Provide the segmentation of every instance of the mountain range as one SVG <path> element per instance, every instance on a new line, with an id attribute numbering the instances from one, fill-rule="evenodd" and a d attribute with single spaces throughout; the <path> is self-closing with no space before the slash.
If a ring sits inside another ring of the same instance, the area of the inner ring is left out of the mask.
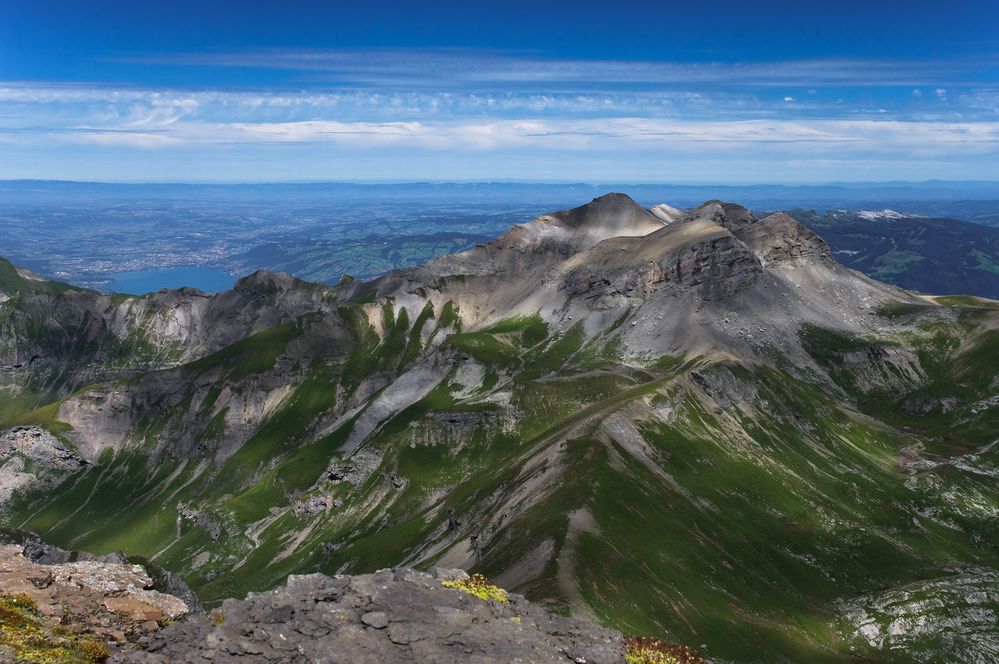
<path id="1" fill-rule="evenodd" d="M 999 299 L 999 229 L 955 219 L 928 217 L 884 209 L 871 211 L 833 211 L 822 213 L 805 210 L 793 210 L 792 216 L 816 232 L 830 245 L 837 260 L 878 280 L 926 293 L 970 294 Z"/>
<path id="2" fill-rule="evenodd" d="M 663 205 L 645 209 L 623 194 L 608 194 L 574 209 L 543 215 L 485 244 L 367 281 L 346 278 L 333 287 L 259 271 L 218 295 L 187 289 L 137 296 L 103 294 L 47 280 L 4 261 L 0 269 L 0 520 L 67 548 L 135 554 L 182 575 L 206 604 L 276 586 L 291 572 L 361 573 L 395 565 L 468 568 L 544 604 L 620 630 L 690 644 L 718 662 L 992 661 L 999 656 L 999 395 L 999 303 L 979 297 L 918 295 L 844 267 L 821 237 L 785 212 L 758 217 L 742 206 L 713 200 L 686 211 Z"/>

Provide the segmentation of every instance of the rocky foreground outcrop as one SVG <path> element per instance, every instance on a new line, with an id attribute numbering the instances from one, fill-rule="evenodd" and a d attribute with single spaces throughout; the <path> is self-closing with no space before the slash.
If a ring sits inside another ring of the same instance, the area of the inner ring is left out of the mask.
<path id="1" fill-rule="evenodd" d="M 50 564 L 33 561 L 29 555 L 39 550 L 33 544 L 0 544 L 0 595 L 29 597 L 38 615 L 53 627 L 93 635 L 105 641 L 123 643 L 159 629 L 168 622 L 188 614 L 189 606 L 178 597 L 153 590 L 153 579 L 142 566 L 98 559 L 80 560 Z"/>
<path id="2" fill-rule="evenodd" d="M 366 575 L 329 577 L 322 575 L 291 576 L 283 587 L 266 593 L 252 594 L 243 600 L 227 600 L 221 608 L 207 615 L 193 616 L 142 638 L 138 644 L 115 655 L 111 661 L 147 664 L 224 662 L 314 662 L 354 664 L 419 662 L 423 664 L 462 662 L 621 664 L 626 650 L 620 633 L 598 628 L 583 620 L 557 616 L 517 595 L 509 594 L 507 601 L 485 600 L 441 584 L 468 576 L 460 570 L 438 570 L 428 573 L 399 568 Z"/>
<path id="3" fill-rule="evenodd" d="M 618 664 L 624 660 L 625 646 L 621 633 L 598 628 L 583 620 L 554 615 L 521 597 L 490 586 L 498 598 L 482 599 L 466 591 L 446 586 L 470 579 L 464 571 L 438 569 L 428 573 L 402 568 L 364 575 L 328 577 L 320 574 L 290 577 L 285 585 L 271 591 L 229 600 L 207 615 L 174 596 L 153 589 L 153 579 L 142 566 L 117 562 L 114 558 L 72 554 L 31 539 L 18 544 L 0 544 L 0 598 L 29 597 L 33 615 L 49 628 L 50 638 L 77 643 L 90 638 L 114 647 L 111 661 L 149 664 L 223 662 L 425 663 L 492 662 Z M 19 661 L 24 654 L 9 646 L 17 641 L 0 639 L 0 662 Z M 66 556 L 90 559 L 66 561 Z"/>

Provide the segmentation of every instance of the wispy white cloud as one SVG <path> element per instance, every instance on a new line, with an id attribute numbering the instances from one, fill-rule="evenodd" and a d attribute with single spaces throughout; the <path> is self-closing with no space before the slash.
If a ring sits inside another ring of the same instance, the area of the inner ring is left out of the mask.
<path id="1" fill-rule="evenodd" d="M 212 168 L 247 171 L 283 163 L 325 166 L 335 163 L 349 176 L 362 164 L 381 177 L 424 177 L 404 164 L 463 163 L 454 171 L 502 175 L 498 165 L 580 178 L 607 163 L 617 169 L 663 168 L 678 161 L 704 169 L 778 163 L 798 175 L 788 164 L 809 164 L 815 173 L 833 173 L 837 164 L 872 165 L 868 168 L 934 177 L 949 177 L 955 164 L 978 177 L 999 177 L 999 84 L 985 79 L 970 86 L 957 80 L 974 79 L 983 63 L 937 63 L 925 69 L 910 63 L 827 61 L 775 63 L 695 64 L 553 61 L 531 53 L 371 52 L 371 63 L 356 52 L 264 52 L 191 57 L 192 66 L 267 66 L 259 58 L 317 80 L 325 78 L 347 86 L 264 90 L 147 88 L 100 84 L 0 83 L 0 172 L 24 175 L 24 165 L 53 154 L 78 154 L 84 179 L 95 160 L 155 171 L 155 164 L 175 163 L 181 177 L 190 164 L 210 173 Z M 849 81 L 861 89 L 829 89 Z M 467 54 L 462 67 L 447 62 Z"/>
<path id="2" fill-rule="evenodd" d="M 427 122 L 349 122 L 322 120 L 288 122 L 224 123 L 168 120 L 141 130 L 112 131 L 86 125 L 58 130 L 39 129 L 5 134 L 7 141 L 71 143 L 143 148 L 208 148 L 232 145 L 283 145 L 324 144 L 362 150 L 387 148 L 413 150 L 487 152 L 531 149 L 566 152 L 619 150 L 638 152 L 670 151 L 693 154 L 753 149 L 761 153 L 801 156 L 863 154 L 915 158 L 999 154 L 999 122 L 949 123 L 860 120 L 797 120 L 705 121 L 628 118 Z"/>
<path id="3" fill-rule="evenodd" d="M 762 62 L 683 62 L 569 59 L 548 57 L 533 51 L 499 51 L 480 49 L 362 49 L 342 50 L 266 49 L 228 52 L 166 54 L 120 58 L 129 63 L 280 70 L 301 73 L 303 81 L 369 86 L 455 88 L 468 89 L 542 86 L 546 89 L 603 89 L 607 87 L 698 86 L 768 87 L 773 86 L 895 86 L 932 85 L 949 80 L 968 81 L 989 80 L 987 74 L 999 64 L 999 58 L 990 56 L 949 60 L 821 59 Z"/>
<path id="4" fill-rule="evenodd" d="M 106 132 L 80 129 L 74 131 L 64 132 L 60 135 L 68 142 L 86 145 L 91 145 L 145 149 L 151 149 L 182 144 L 185 140 L 160 133 L 130 132 Z"/>
<path id="5" fill-rule="evenodd" d="M 999 118 L 999 88 L 982 86 L 943 96 L 951 101 L 941 105 L 936 94 L 931 100 L 903 93 L 896 100 L 866 96 L 848 101 L 814 95 L 764 94 L 758 91 L 706 91 L 530 92 L 464 93 L 445 91 L 245 91 L 148 89 L 123 87 L 0 83 L 0 126 L 30 121 L 56 125 L 107 124 L 120 128 L 140 128 L 193 120 L 212 122 L 284 122 L 314 120 L 362 121 L 422 121 L 469 118 L 645 117 L 649 118 L 735 120 L 775 117 L 786 119 L 832 119 L 888 116 L 900 120 L 989 120 Z"/>

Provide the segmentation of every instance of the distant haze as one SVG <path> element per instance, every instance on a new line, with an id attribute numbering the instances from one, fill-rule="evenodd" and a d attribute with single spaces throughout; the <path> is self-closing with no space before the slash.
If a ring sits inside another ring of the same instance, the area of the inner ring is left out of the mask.
<path id="1" fill-rule="evenodd" d="M 0 180 L 0 204 L 145 199 L 222 201 L 279 200 L 310 201 L 388 200 L 451 201 L 463 202 L 494 201 L 506 203 L 531 202 L 576 205 L 611 191 L 625 192 L 646 205 L 666 202 L 679 207 L 696 205 L 710 199 L 738 200 L 753 206 L 828 208 L 839 206 L 889 206 L 901 202 L 999 201 L 999 181 L 932 181 L 840 182 L 800 185 L 770 184 L 731 184 L 629 183 L 619 180 L 606 182 L 454 181 L 349 182 L 159 183 L 88 182 L 40 180 Z M 951 211 L 950 216 L 964 217 Z"/>
<path id="2" fill-rule="evenodd" d="M 776 210 L 893 210 L 888 219 L 897 214 L 977 222 L 970 224 L 952 221 L 927 229 L 924 237 L 913 224 L 867 223 L 848 233 L 840 233 L 838 221 L 819 233 L 837 249 L 852 251 L 839 259 L 870 271 L 881 279 L 935 292 L 971 292 L 974 282 L 962 276 L 974 273 L 981 284 L 976 294 L 999 295 L 993 287 L 999 217 L 999 184 L 986 182 L 846 183 L 806 186 L 757 185 L 751 186 L 599 183 L 447 182 L 397 183 L 135 184 L 35 181 L 0 181 L 0 256 L 50 277 L 87 287 L 139 293 L 188 284 L 210 292 L 230 287 L 234 279 L 260 269 L 284 272 L 312 281 L 337 283 L 344 274 L 370 279 L 391 269 L 421 264 L 432 257 L 461 251 L 545 213 L 575 207 L 610 192 L 623 192 L 647 207 L 663 203 L 686 209 L 712 199 L 740 201 L 760 212 Z M 883 273 L 882 253 L 906 248 L 927 260 L 906 262 L 904 272 Z M 930 265 L 956 267 L 962 260 L 970 269 L 947 276 Z M 938 279 L 931 288 L 915 276 Z M 858 243 L 872 249 L 857 254 Z"/>

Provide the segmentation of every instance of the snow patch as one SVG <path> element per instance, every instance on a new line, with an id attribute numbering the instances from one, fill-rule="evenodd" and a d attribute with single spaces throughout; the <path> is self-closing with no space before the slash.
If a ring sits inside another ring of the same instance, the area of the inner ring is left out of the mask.
<path id="1" fill-rule="evenodd" d="M 905 213 L 885 208 L 879 211 L 865 210 L 856 212 L 857 216 L 870 221 L 889 220 L 897 220 L 919 218 L 925 218 L 919 215 L 909 213 Z"/>
<path id="2" fill-rule="evenodd" d="M 662 221 L 667 225 L 674 223 L 683 218 L 684 214 L 682 211 L 667 204 L 663 203 L 652 206 L 649 210 L 651 214 Z"/>

